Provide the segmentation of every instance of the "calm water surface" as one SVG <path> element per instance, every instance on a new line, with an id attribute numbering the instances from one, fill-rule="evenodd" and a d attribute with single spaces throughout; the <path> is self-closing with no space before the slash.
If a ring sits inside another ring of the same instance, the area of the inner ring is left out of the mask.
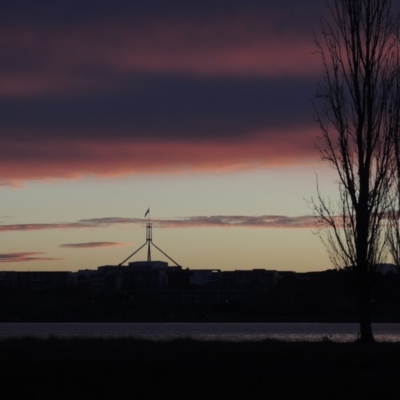
<path id="1" fill-rule="evenodd" d="M 338 342 L 354 341 L 357 337 L 358 325 L 346 323 L 218 323 L 0 323 L 0 339 L 5 338 L 34 337 L 45 338 L 51 336 L 62 338 L 83 337 L 87 338 L 94 337 L 110 338 L 127 337 L 142 338 L 154 340 L 166 340 L 178 338 L 191 338 L 201 340 L 248 341 L 257 341 L 265 339 L 275 339 L 291 341 L 320 341 L 325 337 Z M 372 325 L 376 341 L 400 342 L 400 323 L 380 323 Z"/>

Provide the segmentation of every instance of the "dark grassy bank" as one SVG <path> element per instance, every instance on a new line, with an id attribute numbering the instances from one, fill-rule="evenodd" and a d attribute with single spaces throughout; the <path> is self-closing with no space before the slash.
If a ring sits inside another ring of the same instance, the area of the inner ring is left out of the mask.
<path id="1" fill-rule="evenodd" d="M 190 340 L 179 340 L 160 342 L 130 339 L 27 339 L 0 340 L 0 354 L 1 398 L 60 399 L 68 398 L 103 399 L 138 399 L 169 398 L 173 399 L 256 398 L 274 398 L 296 399 L 302 397 L 325 399 L 357 397 L 361 395 L 369 399 L 398 398 L 400 375 L 400 343 L 381 343 L 368 347 L 350 343 L 296 343 L 271 341 L 234 343 L 228 342 L 201 342 Z"/>

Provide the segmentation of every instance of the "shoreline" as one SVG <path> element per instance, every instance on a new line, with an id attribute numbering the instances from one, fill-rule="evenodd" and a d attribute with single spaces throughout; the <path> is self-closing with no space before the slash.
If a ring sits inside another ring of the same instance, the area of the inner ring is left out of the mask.
<path id="1" fill-rule="evenodd" d="M 9 323 L 0 323 L 0 339 L 23 338 L 29 337 L 36 338 L 45 338 L 54 337 L 62 339 L 75 338 L 82 338 L 139 339 L 145 339 L 161 341 L 184 338 L 196 340 L 217 341 L 233 341 L 231 342 L 274 340 L 280 341 L 309 342 L 318 342 L 324 340 L 345 343 L 356 341 L 359 330 L 359 325 L 355 323 L 269 323 L 228 323 L 224 322 L 200 323 L 173 322 L 169 323 L 140 323 L 130 322 L 122 323 L 88 322 L 62 323 L 64 322 L 46 323 L 13 322 Z M 373 332 L 377 342 L 400 342 L 400 323 L 373 323 Z"/>

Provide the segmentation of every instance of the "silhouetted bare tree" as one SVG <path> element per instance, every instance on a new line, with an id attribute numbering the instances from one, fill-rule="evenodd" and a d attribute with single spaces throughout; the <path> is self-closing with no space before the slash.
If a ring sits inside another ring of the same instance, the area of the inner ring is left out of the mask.
<path id="1" fill-rule="evenodd" d="M 323 197 L 317 184 L 317 196 L 312 201 L 317 218 L 320 235 L 336 268 L 351 267 L 354 272 L 359 306 L 360 342 L 374 342 L 371 326 L 371 289 L 374 279 L 376 265 L 386 259 L 387 215 L 390 208 L 393 177 L 391 166 L 396 125 L 395 117 L 398 113 L 396 105 L 398 87 L 394 84 L 398 67 L 397 58 L 398 40 L 394 34 L 395 20 L 390 0 L 333 0 L 328 2 L 329 16 L 321 20 L 322 32 L 321 40 L 316 39 L 317 49 L 322 58 L 324 77 L 317 89 L 318 100 L 315 104 L 315 112 L 321 131 L 318 147 L 321 157 L 333 167 L 338 177 L 338 201 Z"/>
<path id="2" fill-rule="evenodd" d="M 394 138 L 392 158 L 392 168 L 394 181 L 392 191 L 392 198 L 390 210 L 388 214 L 388 248 L 393 261 L 400 272 L 400 67 L 395 74 L 395 78 L 393 84 L 395 88 L 392 93 L 393 112 L 392 119 L 394 134 Z M 397 23 L 395 32 L 397 40 L 400 41 L 400 25 Z M 400 55 L 397 51 L 397 61 L 400 66 Z"/>

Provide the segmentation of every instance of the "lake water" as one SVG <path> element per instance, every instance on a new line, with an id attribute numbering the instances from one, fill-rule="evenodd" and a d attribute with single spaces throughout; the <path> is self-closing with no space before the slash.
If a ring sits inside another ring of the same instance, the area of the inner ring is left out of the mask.
<path id="1" fill-rule="evenodd" d="M 156 340 L 166 340 L 178 338 L 190 338 L 201 340 L 246 341 L 258 341 L 266 339 L 276 339 L 290 341 L 320 341 L 327 336 L 331 341 L 344 342 L 354 341 L 357 337 L 358 324 L 346 323 L 0 323 L 0 339 L 9 338 L 32 337 L 45 338 L 53 336 L 61 338 L 70 338 L 74 337 L 91 338 L 95 337 L 108 338 L 135 337 Z M 376 341 L 400 342 L 400 323 L 380 323 L 372 325 Z"/>

